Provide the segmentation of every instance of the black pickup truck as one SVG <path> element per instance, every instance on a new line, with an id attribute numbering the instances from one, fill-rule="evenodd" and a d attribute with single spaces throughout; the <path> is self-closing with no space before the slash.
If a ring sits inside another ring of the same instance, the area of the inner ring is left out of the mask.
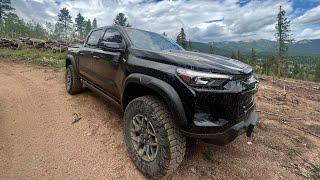
<path id="1" fill-rule="evenodd" d="M 69 48 L 66 60 L 66 89 L 68 93 L 73 94 L 80 93 L 84 86 L 96 92 L 105 98 L 112 101 L 124 111 L 124 125 L 123 129 L 125 141 L 129 154 L 137 168 L 145 175 L 150 178 L 159 178 L 167 176 L 175 170 L 183 160 L 186 149 L 186 137 L 191 138 L 202 139 L 210 143 L 222 145 L 229 143 L 241 134 L 245 133 L 250 136 L 257 121 L 257 115 L 253 96 L 258 89 L 258 82 L 252 74 L 252 68 L 242 62 L 221 56 L 187 51 L 174 42 L 159 34 L 142 30 L 118 26 L 109 26 L 92 30 L 83 45 Z"/>

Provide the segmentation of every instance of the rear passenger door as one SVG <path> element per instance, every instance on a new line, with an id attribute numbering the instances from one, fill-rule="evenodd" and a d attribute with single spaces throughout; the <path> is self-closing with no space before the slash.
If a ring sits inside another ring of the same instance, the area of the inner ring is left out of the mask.
<path id="1" fill-rule="evenodd" d="M 79 70 L 81 75 L 86 79 L 92 82 L 96 81 L 95 80 L 95 78 L 92 65 L 93 63 L 93 53 L 97 47 L 100 39 L 101 39 L 104 33 L 104 29 L 98 29 L 93 31 L 92 31 L 88 37 L 86 42 L 84 46 L 79 53 Z"/>

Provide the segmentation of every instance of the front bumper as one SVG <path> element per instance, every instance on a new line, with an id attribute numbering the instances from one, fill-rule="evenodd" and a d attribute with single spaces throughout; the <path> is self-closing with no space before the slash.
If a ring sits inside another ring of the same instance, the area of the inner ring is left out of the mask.
<path id="1" fill-rule="evenodd" d="M 195 138 L 202 139 L 209 143 L 219 145 L 225 145 L 233 141 L 235 138 L 244 133 L 247 133 L 247 136 L 250 136 L 252 132 L 253 128 L 258 120 L 258 116 L 256 111 L 254 108 L 243 120 L 227 129 L 222 132 L 214 133 L 204 133 L 189 131 L 182 130 L 182 131 L 186 136 Z"/>
<path id="2" fill-rule="evenodd" d="M 247 132 L 247 135 L 251 135 L 252 130 L 258 119 L 258 116 L 255 109 L 254 95 L 258 89 L 258 81 L 251 74 L 240 76 L 225 83 L 222 88 L 211 88 L 191 87 L 182 82 L 178 89 L 184 90 L 179 93 L 180 97 L 184 97 L 183 100 L 184 109 L 187 119 L 186 123 L 176 124 L 186 136 L 205 140 L 213 144 L 222 145 L 228 144 L 241 134 Z"/>

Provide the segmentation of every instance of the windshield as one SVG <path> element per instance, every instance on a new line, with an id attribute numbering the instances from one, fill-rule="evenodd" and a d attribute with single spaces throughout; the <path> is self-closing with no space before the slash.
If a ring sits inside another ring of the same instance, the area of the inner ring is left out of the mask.
<path id="1" fill-rule="evenodd" d="M 144 49 L 157 51 L 164 50 L 183 50 L 183 48 L 179 46 L 179 45 L 160 35 L 156 33 L 140 30 L 127 28 L 126 30 L 132 43 L 133 43 L 133 46 L 138 48 L 140 49 Z"/>

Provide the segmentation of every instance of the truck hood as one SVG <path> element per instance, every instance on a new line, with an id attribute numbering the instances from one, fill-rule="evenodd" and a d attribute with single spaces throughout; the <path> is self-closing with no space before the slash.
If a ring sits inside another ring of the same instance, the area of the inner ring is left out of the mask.
<path id="1" fill-rule="evenodd" d="M 157 51 L 143 50 L 131 48 L 130 50 L 133 55 L 139 58 L 145 59 L 157 62 L 164 63 L 177 66 L 194 70 L 209 72 L 227 74 L 240 75 L 245 74 L 249 74 L 252 72 L 252 68 L 248 65 L 237 60 L 236 60 L 221 56 L 187 51 L 167 50 L 161 51 Z"/>

